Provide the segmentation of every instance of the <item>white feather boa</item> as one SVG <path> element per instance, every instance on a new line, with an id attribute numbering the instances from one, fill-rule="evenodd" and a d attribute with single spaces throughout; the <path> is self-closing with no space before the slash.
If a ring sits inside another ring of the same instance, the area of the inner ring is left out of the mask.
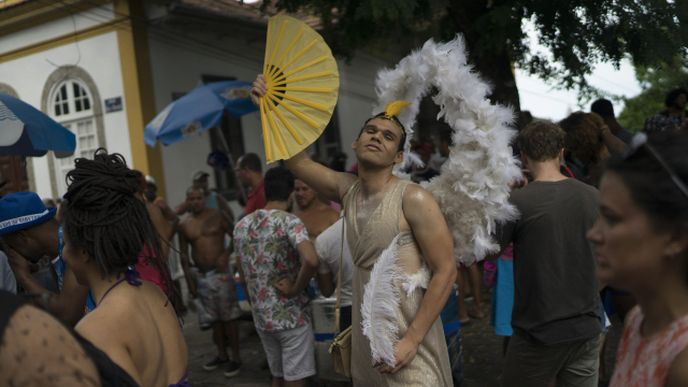
<path id="1" fill-rule="evenodd" d="M 512 109 L 491 103 L 487 97 L 490 93 L 490 86 L 479 77 L 468 63 L 463 38 L 459 35 L 448 43 L 437 44 L 432 40 L 427 41 L 420 50 L 414 52 L 405 58 L 393 69 L 387 69 L 378 73 L 376 84 L 379 105 L 373 112 L 380 112 L 390 101 L 402 99 L 412 103 L 401 113 L 399 118 L 408 132 L 405 148 L 405 159 L 400 168 L 419 162 L 410 156 L 410 143 L 421 99 L 434 85 L 440 90 L 433 100 L 440 108 L 438 118 L 443 118 L 453 130 L 453 142 L 449 158 L 442 167 L 441 174 L 424 186 L 435 196 L 453 234 L 455 243 L 455 255 L 458 261 L 467 264 L 483 259 L 487 254 L 497 252 L 498 246 L 491 236 L 495 229 L 496 223 L 511 220 L 517 216 L 517 211 L 509 202 L 509 183 L 522 175 L 518 163 L 512 155 L 510 143 L 516 132 L 509 127 L 513 122 L 514 115 Z"/>

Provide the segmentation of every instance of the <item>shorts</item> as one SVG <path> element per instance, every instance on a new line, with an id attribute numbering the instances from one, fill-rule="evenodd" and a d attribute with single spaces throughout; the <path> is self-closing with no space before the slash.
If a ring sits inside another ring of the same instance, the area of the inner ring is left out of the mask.
<path id="1" fill-rule="evenodd" d="M 234 280 L 231 274 L 224 272 L 219 272 L 212 270 L 205 273 L 197 273 L 197 289 L 199 297 L 211 322 L 223 321 L 224 322 L 234 320 L 241 316 L 241 310 L 239 309 L 235 290 Z"/>
<path id="2" fill-rule="evenodd" d="M 314 335 L 310 323 L 306 325 L 292 329 L 274 332 L 268 332 L 257 329 L 260 338 L 264 349 L 272 376 L 278 378 L 283 378 L 287 381 L 294 381 L 304 379 L 316 374 L 314 347 Z"/>
<path id="3" fill-rule="evenodd" d="M 178 280 L 184 277 L 184 273 L 179 255 L 177 252 L 170 249 L 168 257 L 168 266 L 170 273 L 171 279 L 174 281 Z"/>

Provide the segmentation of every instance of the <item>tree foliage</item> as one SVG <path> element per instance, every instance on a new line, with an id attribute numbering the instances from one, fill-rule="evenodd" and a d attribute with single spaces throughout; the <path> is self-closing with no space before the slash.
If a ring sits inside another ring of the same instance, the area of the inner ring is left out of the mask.
<path id="1" fill-rule="evenodd" d="M 626 99 L 624 109 L 619 115 L 618 119 L 621 125 L 633 131 L 637 131 L 643 128 L 645 119 L 665 109 L 664 101 L 667 93 L 675 88 L 682 87 L 688 89 L 688 58 L 682 56 L 678 56 L 668 63 L 663 63 L 651 68 L 639 66 L 636 69 L 636 74 L 643 90 L 640 94 L 632 98 Z"/>
<path id="2" fill-rule="evenodd" d="M 396 48 L 400 56 L 430 37 L 445 40 L 453 38 L 457 32 L 464 34 L 472 60 L 480 72 L 495 85 L 495 99 L 518 105 L 518 96 L 512 69 L 513 64 L 530 72 L 567 88 L 590 89 L 585 77 L 597 62 L 610 62 L 616 65 L 626 56 L 630 56 L 637 66 L 651 66 L 661 62 L 668 62 L 688 44 L 688 2 L 684 0 L 581 0 L 563 1 L 541 0 L 335 0 L 273 0 L 264 2 L 264 7 L 273 7 L 291 12 L 304 11 L 319 16 L 322 21 L 324 35 L 337 55 L 350 58 L 357 50 L 366 49 L 385 51 Z M 547 50 L 534 50 L 524 26 L 528 20 L 535 29 L 538 43 Z"/>

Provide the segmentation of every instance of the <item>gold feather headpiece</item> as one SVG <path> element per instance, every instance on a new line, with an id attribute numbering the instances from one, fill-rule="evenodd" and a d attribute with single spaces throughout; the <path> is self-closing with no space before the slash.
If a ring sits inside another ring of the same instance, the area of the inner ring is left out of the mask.
<path id="1" fill-rule="evenodd" d="M 405 135 L 407 131 L 401 122 L 398 117 L 399 113 L 405 108 L 410 105 L 410 102 L 402 100 L 396 100 L 391 102 L 386 106 L 384 111 L 375 115 L 366 121 L 366 123 L 374 118 L 382 118 L 386 119 L 391 120 L 398 124 Z"/>

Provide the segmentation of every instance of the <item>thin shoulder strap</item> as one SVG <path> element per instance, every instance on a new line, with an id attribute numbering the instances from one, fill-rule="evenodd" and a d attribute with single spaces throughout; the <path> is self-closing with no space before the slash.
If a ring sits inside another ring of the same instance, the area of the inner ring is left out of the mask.
<path id="1" fill-rule="evenodd" d="M 395 201 L 396 199 L 395 206 L 396 207 L 390 208 L 393 212 L 392 215 L 396 219 L 397 235 L 400 231 L 400 221 L 403 216 L 403 198 L 407 187 L 411 184 L 413 184 L 413 182 L 406 180 L 400 179 L 395 187 L 394 186 L 393 192 L 389 192 L 394 195 L 393 197 Z"/>
<path id="2" fill-rule="evenodd" d="M 341 293 L 342 281 L 343 251 L 345 233 L 344 232 L 346 224 L 346 220 L 344 216 L 340 217 L 341 223 L 342 233 L 341 231 L 340 250 L 339 265 L 337 279 L 336 299 L 335 322 L 336 332 L 339 333 L 340 331 L 340 315 Z"/>

